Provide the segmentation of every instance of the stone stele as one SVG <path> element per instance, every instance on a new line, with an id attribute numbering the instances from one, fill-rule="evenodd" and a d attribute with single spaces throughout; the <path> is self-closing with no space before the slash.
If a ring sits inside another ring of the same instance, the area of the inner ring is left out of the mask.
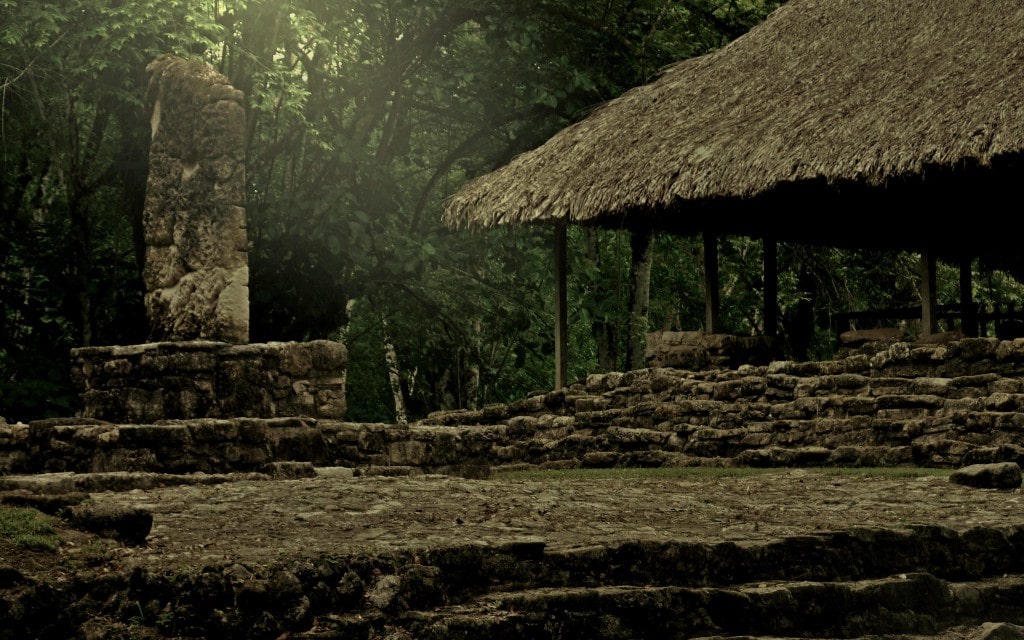
<path id="1" fill-rule="evenodd" d="M 244 94 L 231 86 L 226 78 L 204 62 L 161 56 L 148 65 L 149 83 L 146 99 L 152 132 L 146 200 L 143 217 L 146 252 L 144 279 L 146 288 L 145 301 L 152 341 L 210 340 L 244 345 L 249 339 L 249 312 L 244 153 L 245 123 Z"/>

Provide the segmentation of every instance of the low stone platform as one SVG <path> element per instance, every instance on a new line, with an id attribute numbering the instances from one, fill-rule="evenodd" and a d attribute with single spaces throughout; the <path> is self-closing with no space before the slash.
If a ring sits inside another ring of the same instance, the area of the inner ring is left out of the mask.
<path id="1" fill-rule="evenodd" d="M 344 345 L 334 341 L 280 342 L 244 344 L 193 340 L 120 346 L 85 347 L 71 350 L 71 379 L 78 389 L 81 406 L 76 415 L 83 418 L 125 423 L 150 423 L 165 419 L 305 416 L 309 417 L 343 418 L 346 410 L 345 388 L 347 365 L 347 351 Z"/>
<path id="2" fill-rule="evenodd" d="M 96 513 L 149 513 L 153 522 L 145 543 L 114 546 L 105 560 L 60 580 L 60 562 L 74 561 L 75 548 L 67 548 L 50 569 L 19 568 L 10 558 L 0 558 L 0 613 L 6 614 L 8 637 L 183 638 L 275 638 L 596 640 L 662 638 L 1024 638 L 1024 531 L 1020 490 L 981 490 L 951 483 L 944 474 L 900 477 L 819 470 L 765 470 L 756 473 L 606 478 L 529 477 L 501 474 L 484 481 L 437 475 L 361 476 L 339 470 L 315 469 L 312 476 L 287 480 L 250 476 L 130 489 L 89 493 L 87 501 Z"/>

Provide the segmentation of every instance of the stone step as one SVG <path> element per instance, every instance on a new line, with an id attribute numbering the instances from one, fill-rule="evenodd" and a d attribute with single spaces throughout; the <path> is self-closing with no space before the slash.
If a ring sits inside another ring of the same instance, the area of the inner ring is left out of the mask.
<path id="1" fill-rule="evenodd" d="M 486 595 L 470 603 L 428 611 L 410 611 L 391 622 L 418 639 L 456 640 L 485 637 L 495 640 L 577 640 L 716 637 L 797 637 L 848 638 L 918 634 L 927 638 L 949 633 L 956 627 L 978 626 L 993 620 L 1008 624 L 1000 633 L 1021 633 L 1017 625 L 1024 624 L 1024 576 L 1012 575 L 967 583 L 949 583 L 924 572 L 856 582 L 768 582 L 731 587 L 617 586 L 536 589 Z"/>
<path id="2" fill-rule="evenodd" d="M 410 473 L 418 472 L 483 477 L 488 466 L 515 464 L 603 467 L 626 466 L 696 466 L 727 460 L 739 466 L 919 466 L 953 468 L 979 463 L 1024 462 L 1024 447 L 1019 442 L 1024 414 L 975 412 L 967 416 L 930 417 L 903 421 L 875 416 L 825 417 L 814 419 L 774 419 L 752 416 L 739 426 L 657 422 L 634 414 L 620 424 L 587 424 L 584 416 L 519 417 L 504 424 L 471 426 L 387 425 L 289 419 L 261 420 L 257 419 L 169 421 L 158 425 L 120 425 L 63 419 L 0 427 L 0 476 L 54 472 L 143 472 L 173 475 L 268 472 L 275 465 L 297 461 L 321 467 L 336 466 L 364 469 L 408 466 Z"/>
<path id="3" fill-rule="evenodd" d="M 849 640 L 921 640 L 1024 640 L 1024 626 L 1001 622 L 987 622 L 979 625 L 965 625 L 948 628 L 933 634 L 893 634 L 860 636 Z M 743 635 L 739 636 L 700 636 L 691 640 L 832 640 L 834 639 L 809 636 L 793 636 L 789 637 L 771 636 L 758 636 Z"/>
<path id="4" fill-rule="evenodd" d="M 542 541 L 518 543 L 496 548 L 458 548 L 424 552 L 420 557 L 421 566 L 436 567 L 438 578 L 431 581 L 449 602 L 461 602 L 493 591 L 508 591 L 527 586 L 570 589 L 603 585 L 730 588 L 734 585 L 779 582 L 824 582 L 870 580 L 895 575 L 924 573 L 944 580 L 964 582 L 1024 573 L 1024 527 L 978 527 L 961 532 L 939 526 L 915 525 L 903 529 L 855 528 L 835 532 L 792 536 L 758 544 L 702 543 L 691 541 L 637 541 L 607 546 L 560 550 L 546 549 Z M 397 566 L 392 573 L 401 576 L 404 570 Z"/>
<path id="5" fill-rule="evenodd" d="M 700 637 L 813 637 L 848 638 L 909 635 L 950 638 L 955 627 L 977 627 L 991 621 L 1024 626 L 1024 526 L 976 527 L 962 531 L 936 526 L 909 526 L 905 529 L 865 528 L 786 537 L 759 543 L 676 541 L 639 541 L 577 548 L 551 549 L 539 538 L 494 546 L 475 544 L 372 555 L 328 556 L 256 571 L 237 564 L 194 572 L 137 570 L 130 573 L 94 574 L 69 591 L 55 591 L 51 602 L 36 602 L 21 631 L 34 631 L 33 622 L 51 617 L 71 626 L 74 620 L 61 618 L 68 599 L 101 597 L 130 605 L 128 615 L 143 610 L 148 624 L 161 625 L 161 612 L 174 611 L 168 619 L 198 629 L 223 628 L 222 638 L 242 638 L 254 620 L 263 620 L 276 638 L 415 638 L 425 640 L 495 639 L 608 640 Z M 6 596 L 18 606 L 28 606 L 33 579 L 11 570 L 7 588 L 0 584 L 0 606 Z M 1021 636 L 991 635 L 988 640 Z M 1001 626 L 1000 635 L 1014 630 Z"/>

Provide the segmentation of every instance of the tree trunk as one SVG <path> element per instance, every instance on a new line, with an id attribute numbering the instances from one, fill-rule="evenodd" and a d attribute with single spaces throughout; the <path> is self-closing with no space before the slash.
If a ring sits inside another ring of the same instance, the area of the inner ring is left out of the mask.
<path id="1" fill-rule="evenodd" d="M 568 343 L 567 272 L 568 268 L 567 259 L 567 230 L 565 221 L 561 221 L 556 224 L 554 235 L 554 278 L 555 282 L 554 301 L 555 305 L 554 356 L 554 389 L 560 389 L 566 386 L 568 371 Z"/>
<path id="2" fill-rule="evenodd" d="M 81 346 L 91 346 L 95 321 L 91 295 L 92 279 L 92 223 L 87 198 L 97 188 L 102 170 L 97 167 L 97 160 L 112 116 L 107 109 L 100 106 L 93 117 L 83 147 L 79 141 L 81 125 L 79 104 L 76 98 L 69 98 L 66 107 L 67 128 L 69 140 L 69 166 L 66 179 L 66 190 L 69 214 L 72 261 L 81 336 Z M 90 175 L 90 171 L 96 172 L 96 176 Z"/>
<path id="3" fill-rule="evenodd" d="M 649 306 L 651 272 L 653 261 L 653 234 L 648 230 L 631 233 L 631 276 L 630 289 L 629 342 L 626 363 L 626 370 L 643 368 L 645 361 Z"/>
<path id="4" fill-rule="evenodd" d="M 383 316 L 381 320 L 386 364 L 390 389 L 393 397 L 395 420 L 395 424 L 404 425 L 408 423 L 408 417 L 405 400 L 403 394 L 397 352 L 390 337 L 386 320 Z"/>
<path id="5" fill-rule="evenodd" d="M 922 301 L 921 329 L 923 336 L 929 336 L 938 333 L 938 312 L 936 266 L 936 256 L 933 247 L 927 246 L 920 251 L 920 293 Z"/>
<path id="6" fill-rule="evenodd" d="M 346 300 L 345 309 L 345 323 L 338 328 L 338 342 L 348 349 L 348 338 L 352 322 L 352 318 L 355 308 L 356 302 L 356 298 L 350 298 Z M 347 378 L 348 365 L 341 373 L 343 388 L 347 390 L 348 383 Z"/>
<path id="7" fill-rule="evenodd" d="M 704 333 L 709 334 L 722 333 L 720 302 L 719 252 L 718 247 L 718 237 L 708 232 L 703 232 L 703 247 L 705 314 L 705 322 Z"/>
<path id="8" fill-rule="evenodd" d="M 799 298 L 792 312 L 787 332 L 792 352 L 792 358 L 797 361 L 806 361 L 810 359 L 810 350 L 815 328 L 814 312 L 816 296 L 816 288 L 814 279 L 805 256 L 800 258 L 796 266 L 798 273 L 797 287 L 799 292 Z"/>

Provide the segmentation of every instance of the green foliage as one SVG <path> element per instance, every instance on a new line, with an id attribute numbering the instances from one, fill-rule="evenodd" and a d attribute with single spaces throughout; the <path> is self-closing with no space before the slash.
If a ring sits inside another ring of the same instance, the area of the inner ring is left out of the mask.
<path id="1" fill-rule="evenodd" d="M 781 3 L 774 0 L 649 0 L 571 1 L 357 0 L 341 3 L 301 0 L 276 2 L 187 0 L 0 2 L 0 247 L 0 414 L 12 420 L 67 414 L 75 405 L 67 378 L 67 351 L 84 344 L 130 344 L 146 340 L 141 284 L 141 213 L 144 200 L 149 127 L 142 103 L 147 64 L 161 52 L 207 60 L 248 96 L 247 191 L 252 341 L 301 340 L 343 336 L 350 349 L 349 417 L 386 422 L 395 416 L 384 364 L 384 343 L 394 345 L 411 418 L 435 410 L 510 401 L 553 383 L 551 238 L 548 229 L 500 229 L 475 233 L 445 229 L 440 218 L 445 199 L 469 179 L 500 166 L 632 86 L 648 81 L 669 62 L 710 51 L 743 33 Z M 780 322 L 799 354 L 826 355 L 831 342 L 827 329 L 830 314 L 854 308 L 915 304 L 913 256 L 780 246 Z M 629 238 L 625 232 L 572 229 L 569 283 L 571 306 L 570 378 L 624 365 L 630 261 Z M 650 328 L 699 330 L 704 322 L 700 238 L 657 236 L 652 274 Z M 721 239 L 724 325 L 736 334 L 761 332 L 760 244 L 747 238 Z M 1021 295 L 1017 284 L 998 275 L 975 284 L 979 302 Z"/>
<path id="2" fill-rule="evenodd" d="M 363 309 L 357 308 L 350 319 L 348 333 L 344 340 L 349 352 L 349 365 L 346 382 L 347 419 L 355 422 L 378 423 L 390 423 L 394 421 L 395 414 L 393 402 L 389 395 L 387 384 L 387 370 L 381 345 L 384 338 L 379 316 L 374 317 Z"/>
<path id="3" fill-rule="evenodd" d="M 0 505 L 0 537 L 26 549 L 54 551 L 60 544 L 60 539 L 48 517 L 34 509 Z"/>
<path id="4" fill-rule="evenodd" d="M 420 411 L 506 400 L 550 384 L 550 295 L 538 301 L 537 294 L 550 289 L 548 252 L 534 236 L 491 233 L 469 238 L 440 228 L 439 214 L 444 198 L 468 177 L 490 169 L 540 142 L 589 108 L 646 79 L 663 64 L 723 42 L 700 14 L 677 11 L 667 2 L 609 3 L 598 16 L 574 3 L 459 3 L 436 0 L 422 3 L 356 3 L 328 7 L 293 2 L 288 13 L 250 6 L 231 14 L 228 52 L 216 63 L 251 97 L 253 124 L 250 217 L 254 339 L 321 337 L 341 325 L 389 320 L 389 339 L 397 348 L 411 406 Z M 352 368 L 372 372 L 374 384 L 383 385 L 381 331 L 362 326 L 352 350 Z M 379 393 L 357 393 L 363 382 L 350 377 L 350 411 L 357 416 L 380 416 L 384 399 Z M 587 352 L 589 328 L 585 325 L 605 302 L 591 295 L 577 317 L 585 324 L 574 342 L 575 352 Z M 359 318 L 346 319 L 342 307 L 347 299 L 359 300 Z M 579 377 L 589 370 L 589 357 L 573 363 Z M 698 29 L 701 39 L 669 36 Z M 234 42 L 247 44 L 244 53 L 229 51 Z"/>
<path id="5" fill-rule="evenodd" d="M 141 307 L 138 233 L 145 179 L 148 126 L 142 108 L 146 64 L 161 52 L 187 53 L 206 50 L 220 27 L 194 12 L 194 3 L 174 0 L 117 3 L 77 0 L 63 3 L 5 3 L 0 28 L 0 216 L 0 415 L 19 420 L 68 414 L 74 403 L 68 381 L 68 349 L 85 344 L 138 342 L 146 336 Z"/>

